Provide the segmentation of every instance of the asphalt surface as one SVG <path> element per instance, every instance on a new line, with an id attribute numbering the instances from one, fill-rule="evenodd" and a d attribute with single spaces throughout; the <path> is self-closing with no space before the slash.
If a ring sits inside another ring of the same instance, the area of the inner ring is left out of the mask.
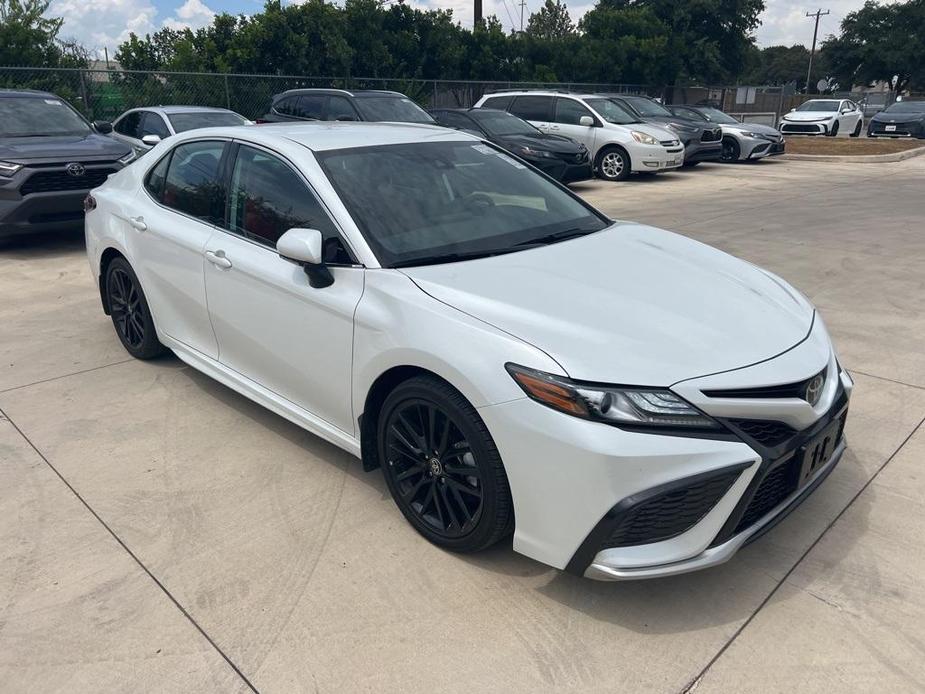
<path id="1" fill-rule="evenodd" d="M 925 475 L 921 474 L 925 447 L 925 157 L 892 164 L 851 165 L 780 160 L 740 165 L 711 165 L 623 184 L 587 183 L 574 188 L 613 216 L 673 229 L 767 267 L 795 284 L 817 304 L 856 383 L 847 429 L 849 451 L 824 485 L 783 523 L 720 568 L 658 581 L 606 584 L 569 576 L 514 554 L 508 544 L 472 557 L 445 553 L 423 541 L 399 515 L 378 473 L 364 474 L 356 460 L 169 357 L 148 364 L 128 359 L 102 312 L 79 238 L 32 240 L 0 251 L 0 690 L 7 692 L 665 692 L 920 691 L 925 689 Z"/>

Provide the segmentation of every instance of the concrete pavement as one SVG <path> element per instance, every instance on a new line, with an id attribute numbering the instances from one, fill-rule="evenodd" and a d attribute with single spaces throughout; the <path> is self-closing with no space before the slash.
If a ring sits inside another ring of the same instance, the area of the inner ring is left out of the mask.
<path id="1" fill-rule="evenodd" d="M 925 448 L 925 234 L 922 223 L 925 158 L 874 166 L 778 161 L 733 166 L 711 165 L 623 184 L 585 183 L 574 188 L 612 216 L 664 226 L 734 253 L 784 276 L 817 303 L 857 385 L 848 422 L 849 452 L 827 482 L 785 522 L 721 567 L 697 574 L 639 583 L 603 584 L 568 576 L 516 555 L 507 544 L 475 557 L 447 554 L 421 540 L 396 510 L 378 473 L 363 474 L 358 461 L 172 359 L 144 363 L 128 359 L 101 310 L 79 241 L 43 240 L 0 250 L 0 570 L 0 691 L 516 692 L 713 691 L 915 691 L 925 689 L 925 596 L 917 578 L 925 568 L 922 459 Z"/>

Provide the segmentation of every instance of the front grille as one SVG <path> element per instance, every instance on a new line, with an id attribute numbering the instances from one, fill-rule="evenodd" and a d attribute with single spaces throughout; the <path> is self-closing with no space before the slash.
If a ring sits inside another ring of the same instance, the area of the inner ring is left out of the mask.
<path id="1" fill-rule="evenodd" d="M 790 460 L 774 468 L 766 475 L 757 489 L 735 529 L 734 535 L 746 529 L 762 518 L 781 503 L 796 490 L 798 483 L 801 461 L 797 456 L 793 456 Z"/>
<path id="2" fill-rule="evenodd" d="M 816 133 L 820 132 L 819 127 L 815 125 L 786 123 L 782 127 L 782 131 L 784 128 L 788 132 L 793 132 Z"/>
<path id="3" fill-rule="evenodd" d="M 820 375 L 824 376 L 827 368 L 823 368 L 820 372 L 800 381 L 786 384 L 736 389 L 714 389 L 701 391 L 708 397 L 723 398 L 766 398 L 770 399 L 783 398 L 794 398 L 805 399 L 807 387 L 812 380 Z"/>
<path id="4" fill-rule="evenodd" d="M 714 130 L 705 130 L 701 137 L 701 142 L 711 142 L 720 141 L 722 138 L 722 133 L 721 129 L 716 129 Z"/>
<path id="5" fill-rule="evenodd" d="M 759 443 L 767 447 L 775 447 L 792 437 L 797 433 L 793 428 L 782 422 L 770 420 L 744 419 L 730 419 L 728 422 Z"/>
<path id="6" fill-rule="evenodd" d="M 80 190 L 88 190 L 104 183 L 109 175 L 116 172 L 116 168 L 101 168 L 99 169 L 87 169 L 83 176 L 73 176 L 64 171 L 42 171 L 34 174 L 19 188 L 22 196 L 42 192 Z"/>
<path id="7" fill-rule="evenodd" d="M 679 140 L 673 139 L 675 140 L 668 140 L 660 141 L 660 144 L 665 147 L 676 147 L 680 144 Z"/>
<path id="8" fill-rule="evenodd" d="M 716 504 L 741 474 L 741 469 L 722 473 L 680 489 L 671 490 L 648 499 L 630 508 L 622 517 L 599 549 L 647 544 L 668 539 L 684 532 L 700 521 Z"/>

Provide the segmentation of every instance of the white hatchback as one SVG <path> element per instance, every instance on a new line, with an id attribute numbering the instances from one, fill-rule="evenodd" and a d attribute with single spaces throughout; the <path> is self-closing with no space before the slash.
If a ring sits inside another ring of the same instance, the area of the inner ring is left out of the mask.
<path id="1" fill-rule="evenodd" d="M 428 126 L 382 124 L 304 123 L 205 130 L 178 134 L 92 192 L 86 203 L 87 254 L 104 306 L 126 351 L 139 358 L 153 358 L 169 348 L 184 362 L 360 458 L 365 469 L 381 468 L 396 505 L 415 529 L 441 548 L 478 551 L 512 534 L 514 549 L 547 564 L 598 579 L 664 576 L 718 564 L 781 518 L 821 483 L 841 458 L 851 379 L 841 367 L 821 318 L 803 295 L 767 271 L 682 236 L 634 223 L 613 221 L 512 155 L 464 133 Z"/>
<path id="2" fill-rule="evenodd" d="M 604 180 L 625 180 L 632 173 L 655 173 L 680 167 L 685 162 L 684 146 L 675 133 L 651 123 L 647 123 L 607 97 L 593 94 L 567 94 L 539 91 L 496 92 L 485 96 L 476 103 L 476 107 L 505 110 L 529 122 L 544 132 L 566 136 L 586 146 L 589 151 L 595 173 Z"/>

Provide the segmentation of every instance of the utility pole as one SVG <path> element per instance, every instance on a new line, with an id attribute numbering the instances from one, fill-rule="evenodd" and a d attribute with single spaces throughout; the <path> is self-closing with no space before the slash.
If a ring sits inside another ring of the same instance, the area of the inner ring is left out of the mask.
<path id="1" fill-rule="evenodd" d="M 483 19 L 482 14 L 482 0 L 474 0 L 474 26 L 477 26 L 481 24 Z"/>
<path id="2" fill-rule="evenodd" d="M 806 85 L 806 93 L 809 93 L 813 61 L 817 39 L 818 29 L 820 17 L 831 14 L 828 10 L 824 11 L 819 9 L 814 13 L 806 13 L 807 18 L 815 17 L 815 22 L 813 38 L 807 74 Z"/>
<path id="3" fill-rule="evenodd" d="M 526 4 L 526 0 L 521 0 L 520 5 L 520 33 L 522 34 L 524 30 L 524 9 Z"/>

